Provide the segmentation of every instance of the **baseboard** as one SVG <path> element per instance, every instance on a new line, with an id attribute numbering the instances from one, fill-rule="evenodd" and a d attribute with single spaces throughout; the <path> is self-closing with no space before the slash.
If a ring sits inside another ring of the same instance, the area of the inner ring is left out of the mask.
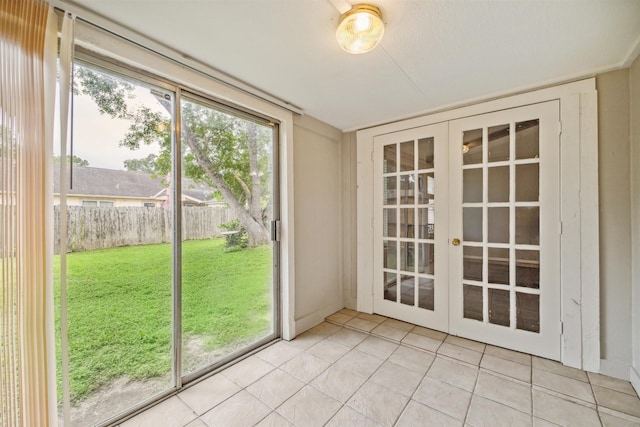
<path id="1" fill-rule="evenodd" d="M 635 367 L 631 366 L 630 369 L 630 381 L 632 385 L 636 391 L 637 394 L 640 395 L 640 373 Z"/>
<path id="2" fill-rule="evenodd" d="M 619 362 L 601 359 L 600 364 L 600 372 L 598 373 L 605 375 L 629 381 L 629 365 Z"/>
<path id="3" fill-rule="evenodd" d="M 339 302 L 329 306 L 296 320 L 295 321 L 295 336 L 299 335 L 309 329 L 323 322 L 326 317 L 344 308 L 343 302 Z"/>

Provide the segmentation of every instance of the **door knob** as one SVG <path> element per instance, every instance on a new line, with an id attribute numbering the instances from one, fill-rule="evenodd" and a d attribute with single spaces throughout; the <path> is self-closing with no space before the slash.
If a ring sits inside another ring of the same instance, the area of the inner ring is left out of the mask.
<path id="1" fill-rule="evenodd" d="M 452 244 L 455 246 L 459 246 L 460 244 L 460 239 L 456 238 L 452 239 Z"/>

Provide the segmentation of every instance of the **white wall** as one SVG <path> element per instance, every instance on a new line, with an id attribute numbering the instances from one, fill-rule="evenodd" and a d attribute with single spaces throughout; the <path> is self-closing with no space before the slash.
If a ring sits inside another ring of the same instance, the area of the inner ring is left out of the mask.
<path id="1" fill-rule="evenodd" d="M 356 164 L 356 132 L 350 132 L 344 134 L 342 142 L 342 160 L 343 164 L 342 171 L 343 213 L 343 273 L 344 299 L 345 307 L 355 310 L 357 305 L 357 214 L 356 207 L 357 203 Z"/>
<path id="2" fill-rule="evenodd" d="M 599 179 L 600 215 L 600 292 L 601 372 L 605 374 L 628 379 L 631 356 L 631 245 L 630 186 L 630 169 L 629 154 L 630 146 L 629 131 L 630 127 L 629 114 L 629 69 L 622 69 L 596 76 L 596 83 L 598 94 Z"/>
<path id="3" fill-rule="evenodd" d="M 632 249 L 632 354 L 631 380 L 636 390 L 640 395 L 640 57 L 638 57 L 632 65 L 629 72 L 630 94 L 630 109 L 631 159 L 631 207 Z"/>
<path id="4" fill-rule="evenodd" d="M 294 117 L 293 140 L 294 154 L 293 158 L 294 172 L 295 282 L 295 328 L 297 334 L 323 321 L 325 317 L 344 307 L 343 290 L 343 228 L 342 169 L 342 141 L 343 135 L 341 131 L 308 116 Z"/>

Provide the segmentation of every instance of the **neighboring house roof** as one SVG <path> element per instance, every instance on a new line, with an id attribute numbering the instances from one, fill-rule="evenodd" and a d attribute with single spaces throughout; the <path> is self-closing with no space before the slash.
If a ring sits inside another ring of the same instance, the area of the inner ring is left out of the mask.
<path id="1" fill-rule="evenodd" d="M 161 177 L 157 177 L 144 173 L 89 167 L 73 166 L 73 187 L 67 189 L 67 195 L 77 195 L 101 197 L 136 198 L 161 198 L 166 197 L 166 188 L 167 182 Z M 198 202 L 205 202 L 210 200 L 215 190 L 205 185 L 195 183 L 192 179 L 183 179 L 183 196 Z M 60 194 L 60 167 L 54 167 L 54 194 Z"/>

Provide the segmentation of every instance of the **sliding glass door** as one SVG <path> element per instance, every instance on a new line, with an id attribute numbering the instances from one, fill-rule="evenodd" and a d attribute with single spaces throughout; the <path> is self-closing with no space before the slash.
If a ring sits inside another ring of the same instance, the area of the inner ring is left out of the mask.
<path id="1" fill-rule="evenodd" d="M 71 425 L 80 426 L 114 422 L 125 413 L 179 390 L 182 386 L 246 352 L 277 337 L 277 242 L 272 241 L 271 223 L 278 218 L 277 175 L 277 124 L 193 94 L 183 94 L 183 88 L 89 58 L 87 62 L 75 63 L 71 155 L 61 159 L 58 148 L 55 186 L 56 266 L 59 402 L 64 400 L 63 390 L 69 390 Z M 68 366 L 68 388 L 64 379 L 64 366 Z M 67 180 L 60 180 L 60 171 L 66 170 Z"/>

